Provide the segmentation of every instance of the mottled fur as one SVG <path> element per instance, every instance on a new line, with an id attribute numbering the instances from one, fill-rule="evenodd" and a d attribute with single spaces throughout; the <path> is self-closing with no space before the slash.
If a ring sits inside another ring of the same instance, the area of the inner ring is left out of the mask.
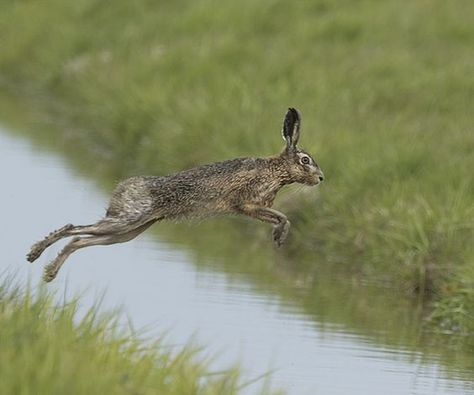
<path id="1" fill-rule="evenodd" d="M 104 245 L 124 242 L 132 239 L 157 221 L 165 219 L 202 218 L 216 215 L 235 214 L 243 214 L 273 224 L 273 238 L 277 246 L 281 246 L 287 236 L 290 224 L 285 215 L 271 208 L 277 192 L 285 185 L 293 183 L 315 185 L 323 181 L 323 173 L 310 155 L 296 147 L 299 138 L 301 119 L 299 112 L 291 107 L 285 116 L 282 133 L 286 143 L 284 151 L 279 155 L 266 158 L 239 158 L 201 166 L 166 176 L 139 176 L 130 178 L 120 183 L 114 191 L 105 217 L 93 225 L 77 226 L 69 224 L 51 233 L 44 239 L 33 245 L 27 259 L 31 262 L 37 259 L 46 248 L 63 237 L 76 236 L 45 269 L 44 280 L 49 282 L 53 279 L 68 256 L 78 249 L 93 245 Z"/>

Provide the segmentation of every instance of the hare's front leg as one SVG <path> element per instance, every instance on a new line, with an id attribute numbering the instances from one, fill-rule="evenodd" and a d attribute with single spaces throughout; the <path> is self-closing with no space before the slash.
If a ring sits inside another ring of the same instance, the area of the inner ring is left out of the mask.
<path id="1" fill-rule="evenodd" d="M 280 247 L 284 242 L 289 232 L 290 227 L 290 223 L 287 218 L 284 214 L 276 210 L 270 208 L 252 205 L 247 205 L 242 208 L 243 213 L 259 220 L 273 224 L 273 239 L 277 247 Z"/>

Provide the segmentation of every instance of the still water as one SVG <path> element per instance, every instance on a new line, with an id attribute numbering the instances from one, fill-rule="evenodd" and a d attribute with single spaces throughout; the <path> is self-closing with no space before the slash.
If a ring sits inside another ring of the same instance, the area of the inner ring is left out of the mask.
<path id="1" fill-rule="evenodd" d="M 469 372 L 442 362 L 435 352 L 424 352 L 397 340 L 393 346 L 378 340 L 385 330 L 377 329 L 377 335 L 363 334 L 338 321 L 322 320 L 323 313 L 308 314 L 302 305 L 271 291 L 271 287 L 258 290 L 242 276 L 232 276 L 219 268 L 218 262 L 196 265 L 196 251 L 187 245 L 166 242 L 150 232 L 127 244 L 83 249 L 72 255 L 49 288 L 57 291 L 59 296 L 82 294 L 81 304 L 88 307 L 105 292 L 101 308 L 108 309 L 122 306 L 135 328 L 146 328 L 148 335 L 166 333 L 167 344 L 181 346 L 191 341 L 206 346 L 203 355 L 214 356 L 213 369 L 220 370 L 240 361 L 246 378 L 251 379 L 272 370 L 272 385 L 286 389 L 291 394 L 467 394 L 474 393 Z M 26 139 L 11 134 L 4 128 L 0 128 L 0 161 L 2 222 L 1 241 L 3 257 L 0 263 L 0 271 L 16 272 L 19 278 L 39 284 L 44 264 L 56 256 L 61 245 L 50 247 L 35 264 L 29 264 L 24 257 L 31 244 L 65 223 L 85 224 L 94 222 L 103 215 L 108 199 L 92 181 L 77 175 L 64 159 L 56 154 L 42 150 Z M 340 298 L 340 310 L 350 309 L 348 298 Z M 247 393 L 257 393 L 259 384 L 250 387 Z M 337 288 L 338 281 L 323 286 Z M 326 303 L 321 296 L 316 305 Z"/>

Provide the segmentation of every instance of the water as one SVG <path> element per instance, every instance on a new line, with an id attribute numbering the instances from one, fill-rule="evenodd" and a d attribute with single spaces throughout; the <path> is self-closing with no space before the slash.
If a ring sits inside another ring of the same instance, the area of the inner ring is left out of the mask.
<path id="1" fill-rule="evenodd" d="M 122 306 L 136 328 L 147 328 L 149 334 L 166 332 L 167 344 L 184 345 L 190 340 L 206 346 L 204 355 L 217 356 L 212 366 L 218 371 L 240 360 L 246 377 L 250 379 L 272 370 L 272 383 L 277 387 L 283 387 L 291 394 L 465 394 L 474 393 L 469 371 L 443 363 L 441 356 L 414 344 L 420 336 L 417 328 L 408 323 L 406 333 L 390 327 L 404 324 L 385 322 L 378 324 L 356 323 L 348 317 L 364 299 L 333 278 L 322 278 L 314 291 L 301 293 L 298 281 L 291 282 L 285 290 L 289 297 L 283 297 L 270 280 L 258 289 L 246 275 L 236 275 L 219 268 L 219 262 L 200 254 L 188 245 L 166 242 L 149 233 L 129 243 L 81 250 L 71 256 L 50 287 L 61 295 L 82 292 L 81 302 L 86 308 L 106 291 L 103 303 L 104 309 Z M 40 150 L 28 140 L 13 136 L 0 128 L 0 174 L 3 186 L 0 195 L 3 227 L 1 233 L 3 252 L 0 268 L 18 272 L 18 278 L 29 279 L 35 284 L 40 281 L 43 265 L 56 256 L 60 246 L 53 246 L 34 264 L 27 263 L 24 257 L 31 244 L 65 223 L 83 224 L 95 222 L 103 214 L 108 198 L 100 193 L 93 182 L 74 173 L 65 160 L 56 154 Z M 387 317 L 398 314 L 389 304 Z M 258 391 L 255 385 L 248 389 L 249 394 Z M 394 300 L 394 307 L 402 303 Z"/>

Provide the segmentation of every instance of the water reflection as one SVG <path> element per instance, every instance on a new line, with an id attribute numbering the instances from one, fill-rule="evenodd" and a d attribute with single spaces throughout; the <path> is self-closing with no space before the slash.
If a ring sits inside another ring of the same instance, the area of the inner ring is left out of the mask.
<path id="1" fill-rule="evenodd" d="M 227 221 L 200 223 L 198 232 L 195 227 L 170 225 L 165 235 L 166 242 L 149 234 L 127 244 L 85 249 L 72 255 L 51 287 L 62 293 L 66 286 L 68 295 L 83 290 L 82 302 L 86 307 L 105 291 L 104 307 L 124 306 L 134 325 L 158 333 L 167 331 L 168 343 L 184 345 L 193 335 L 200 344 L 205 344 L 207 355 L 218 355 L 213 365 L 218 370 L 240 359 L 247 377 L 255 377 L 270 369 L 274 371 L 273 382 L 295 394 L 380 394 L 463 394 L 472 390 L 468 372 L 460 368 L 450 369 L 441 364 L 437 353 L 416 351 L 414 344 L 419 342 L 419 325 L 411 307 L 374 287 L 352 287 L 333 274 L 321 271 L 300 277 L 294 266 L 305 262 L 287 262 L 282 256 L 276 260 L 273 250 L 260 248 L 256 243 L 243 248 L 239 240 L 239 231 L 232 232 Z M 0 268 L 18 270 L 21 277 L 30 277 L 35 284 L 40 278 L 43 264 L 54 257 L 60 246 L 50 249 L 32 266 L 23 258 L 31 243 L 53 229 L 69 222 L 80 224 L 93 222 L 102 215 L 107 200 L 88 179 L 77 176 L 59 156 L 40 152 L 27 141 L 11 137 L 2 129 L 0 135 L 0 171 L 4 186 L 0 198 L 4 228 L 2 243 L 5 252 Z M 368 312 L 365 321 L 360 312 L 378 308 L 379 321 L 373 318 L 376 314 Z M 372 305 L 376 298 L 383 307 Z M 186 247 L 178 242 L 187 239 Z M 202 245 L 216 247 L 202 249 Z"/>

